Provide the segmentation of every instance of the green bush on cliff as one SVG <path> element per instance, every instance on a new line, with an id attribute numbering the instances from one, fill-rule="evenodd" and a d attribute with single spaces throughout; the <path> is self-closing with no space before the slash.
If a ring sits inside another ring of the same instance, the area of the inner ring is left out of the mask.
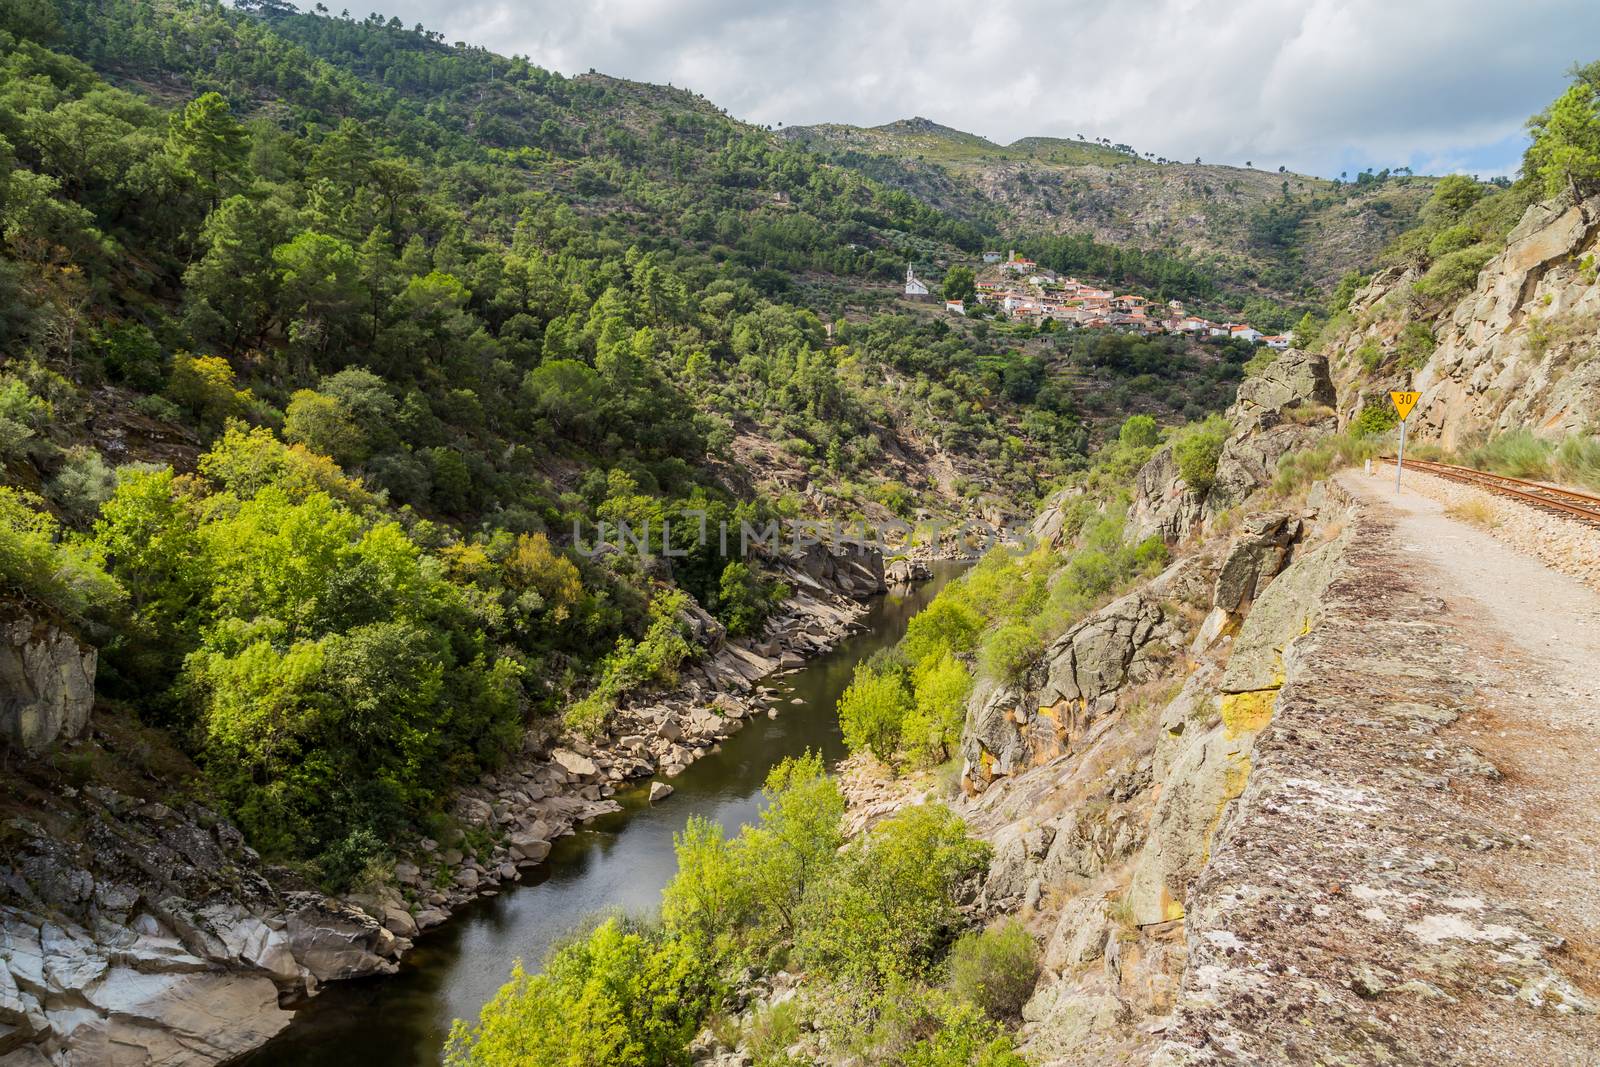
<path id="1" fill-rule="evenodd" d="M 1018 682 L 1030 667 L 1036 663 L 1042 650 L 1042 643 L 1032 624 L 1020 622 L 1007 623 L 990 632 L 984 642 L 980 655 L 980 666 L 985 675 L 1009 684 Z"/>
<path id="2" fill-rule="evenodd" d="M 1173 442 L 1173 455 L 1181 477 L 1190 489 L 1202 495 L 1208 491 L 1214 483 L 1223 445 L 1231 431 L 1231 425 L 1222 416 L 1213 416 L 1199 425 L 1188 427 L 1178 433 Z"/>
<path id="3" fill-rule="evenodd" d="M 1382 400 L 1372 400 L 1367 403 L 1349 425 L 1348 434 L 1357 440 L 1382 436 L 1395 429 L 1400 421 L 1397 412 L 1391 403 L 1386 398 Z"/>
<path id="4" fill-rule="evenodd" d="M 967 933 L 958 940 L 950 955 L 950 988 L 957 997 L 978 1007 L 992 1018 L 1003 1021 L 1019 1019 L 1024 1005 L 1032 993 L 1039 973 L 1038 950 L 1033 937 L 1021 923 L 1013 919 L 993 928 Z"/>

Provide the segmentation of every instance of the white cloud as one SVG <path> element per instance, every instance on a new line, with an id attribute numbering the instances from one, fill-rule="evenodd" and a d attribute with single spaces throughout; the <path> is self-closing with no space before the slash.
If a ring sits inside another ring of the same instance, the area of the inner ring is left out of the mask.
<path id="1" fill-rule="evenodd" d="M 868 125 L 919 115 L 1004 142 L 1032 134 L 1106 136 L 1161 155 L 1276 166 L 1327 174 L 1362 167 L 1454 161 L 1487 174 L 1515 168 L 1522 122 L 1561 90 L 1567 68 L 1600 52 L 1600 6 L 1586 0 L 1278 0 L 1089 0 L 993 5 L 937 0 L 909 4 L 875 0 L 593 0 L 589 3 L 391 0 L 392 13 L 498 51 L 519 53 L 568 75 L 595 69 L 623 77 L 688 86 L 750 122 L 792 125 L 831 121 Z"/>

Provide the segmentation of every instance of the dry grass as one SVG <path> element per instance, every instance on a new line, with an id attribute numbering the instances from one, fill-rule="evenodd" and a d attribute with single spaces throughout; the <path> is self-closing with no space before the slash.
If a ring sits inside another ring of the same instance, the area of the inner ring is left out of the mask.
<path id="1" fill-rule="evenodd" d="M 1448 505 L 1444 512 L 1451 517 L 1485 529 L 1493 529 L 1499 526 L 1502 521 L 1497 510 L 1491 502 L 1478 496 L 1472 496 Z"/>

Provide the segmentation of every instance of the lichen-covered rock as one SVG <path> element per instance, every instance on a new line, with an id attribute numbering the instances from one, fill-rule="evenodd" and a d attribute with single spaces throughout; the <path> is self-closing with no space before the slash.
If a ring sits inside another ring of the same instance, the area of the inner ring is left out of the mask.
<path id="1" fill-rule="evenodd" d="M 1296 637 L 1309 631 L 1321 607 L 1322 595 L 1340 566 L 1348 533 L 1344 534 L 1298 557 L 1289 568 L 1276 577 L 1254 604 L 1236 639 L 1219 688 L 1226 693 L 1243 693 L 1279 687 L 1283 682 L 1285 649 Z"/>
<path id="2" fill-rule="evenodd" d="M 57 626 L 40 620 L 12 605 L 0 606 L 0 739 L 28 754 L 34 754 L 58 740 L 78 737 L 87 725 L 93 705 L 97 652 Z"/>
<path id="3" fill-rule="evenodd" d="M 1232 541 L 1216 578 L 1212 600 L 1213 606 L 1235 614 L 1255 599 L 1257 592 L 1284 567 L 1292 543 L 1300 534 L 1301 522 L 1280 511 L 1251 515 L 1242 522 L 1240 532 Z"/>
<path id="4" fill-rule="evenodd" d="M 1045 680 L 1039 691 L 1040 705 L 1052 705 L 1064 700 L 1095 711 L 1106 710 L 1121 687 L 1147 673 L 1150 662 L 1171 649 L 1162 639 L 1172 639 L 1175 628 L 1160 602 L 1141 589 L 1116 600 L 1068 630 L 1050 646 L 1045 657 Z"/>
<path id="5" fill-rule="evenodd" d="M 1069 969 L 1102 958 L 1107 940 L 1113 935 L 1111 923 L 1106 916 L 1106 901 L 1083 895 L 1074 898 L 1061 910 L 1042 955 L 1041 964 L 1046 972 L 1057 975 Z"/>
<path id="6" fill-rule="evenodd" d="M 995 777 L 1015 774 L 1066 753 L 1096 718 L 1111 711 L 1121 690 L 1155 676 L 1182 639 L 1182 621 L 1168 616 L 1164 594 L 1195 568 L 1186 562 L 1175 565 L 1167 575 L 1087 616 L 1050 645 L 1038 666 L 1019 686 L 982 683 L 971 698 L 961 748 L 965 763 L 963 782 L 969 790 L 980 791 Z"/>
<path id="7" fill-rule="evenodd" d="M 1231 437 L 1223 444 L 1213 484 L 1205 499 L 1203 510 L 1208 519 L 1245 502 L 1253 493 L 1271 483 L 1284 456 L 1310 447 L 1325 435 L 1332 426 L 1317 427 L 1283 422 L 1273 427 Z"/>
<path id="8" fill-rule="evenodd" d="M 1152 814 L 1149 835 L 1130 882 L 1128 903 L 1137 924 L 1154 924 L 1184 917 L 1185 892 L 1204 866 L 1216 833 L 1249 780 L 1255 739 L 1271 722 L 1278 689 L 1284 683 L 1284 653 L 1295 639 L 1309 632 L 1320 610 L 1322 595 L 1341 567 L 1348 534 L 1344 534 L 1297 559 L 1270 583 L 1250 608 L 1214 695 L 1199 688 L 1209 677 L 1187 686 L 1164 712 L 1156 762 L 1165 783 Z M 1242 553 L 1270 554 L 1276 541 L 1284 538 L 1291 521 L 1287 515 L 1266 515 L 1249 524 L 1235 546 L 1247 546 Z M 1230 571 L 1226 562 L 1218 579 L 1219 592 L 1227 575 L 1230 592 L 1243 581 L 1238 575 L 1255 571 L 1248 560 Z"/>
<path id="9" fill-rule="evenodd" d="M 1337 396 L 1330 376 L 1327 356 L 1291 348 L 1286 350 L 1259 373 L 1246 378 L 1240 385 L 1235 402 L 1228 410 L 1228 417 L 1236 435 L 1244 436 L 1271 429 L 1291 417 L 1289 412 L 1298 412 L 1297 421 L 1304 425 L 1320 425 L 1325 429 L 1337 424 L 1333 409 Z"/>

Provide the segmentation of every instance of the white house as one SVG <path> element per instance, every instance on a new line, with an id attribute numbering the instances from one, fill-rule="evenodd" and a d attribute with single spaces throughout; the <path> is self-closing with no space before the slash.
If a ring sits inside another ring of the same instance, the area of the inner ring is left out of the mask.
<path id="1" fill-rule="evenodd" d="M 1259 331 L 1246 324 L 1236 324 L 1231 327 L 1230 336 L 1236 340 L 1244 340 L 1254 344 L 1260 341 L 1264 335 Z"/>
<path id="2" fill-rule="evenodd" d="M 908 263 L 906 274 L 904 293 L 906 297 L 914 299 L 926 299 L 929 295 L 930 290 L 927 284 L 915 276 L 913 266 Z"/>
<path id="3" fill-rule="evenodd" d="M 967 314 L 963 300 L 945 300 L 946 311 L 965 316 Z"/>
<path id="4" fill-rule="evenodd" d="M 1266 335 L 1261 338 L 1262 343 L 1275 350 L 1282 350 L 1287 349 L 1290 345 L 1292 340 L 1289 336 L 1283 335 Z"/>
<path id="5" fill-rule="evenodd" d="M 1003 257 L 1001 253 L 997 251 L 986 251 L 982 253 L 982 262 L 987 265 L 1000 262 Z"/>

